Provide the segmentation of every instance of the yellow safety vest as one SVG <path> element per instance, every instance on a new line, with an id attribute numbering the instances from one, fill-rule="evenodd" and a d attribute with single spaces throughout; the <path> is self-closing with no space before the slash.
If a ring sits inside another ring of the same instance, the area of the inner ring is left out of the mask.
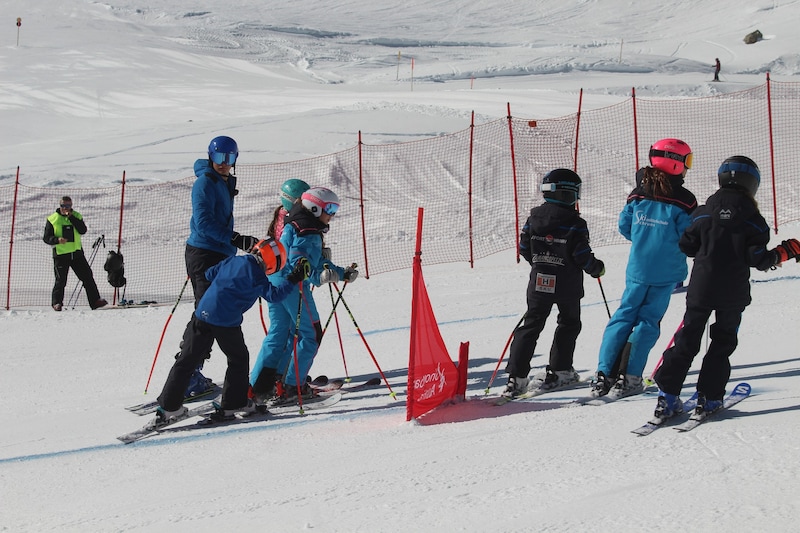
<path id="1" fill-rule="evenodd" d="M 80 235 L 67 216 L 62 215 L 58 212 L 54 212 L 47 219 L 54 228 L 54 235 L 58 238 L 64 237 L 67 234 L 72 233 L 73 240 L 62 244 L 55 245 L 55 250 L 57 255 L 69 254 L 82 249 Z M 82 220 L 82 216 L 74 210 L 72 213 L 77 219 Z"/>

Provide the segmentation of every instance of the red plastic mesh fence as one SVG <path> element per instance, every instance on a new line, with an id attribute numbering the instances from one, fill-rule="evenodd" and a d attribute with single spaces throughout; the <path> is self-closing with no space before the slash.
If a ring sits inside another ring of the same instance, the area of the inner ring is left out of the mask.
<path id="1" fill-rule="evenodd" d="M 308 159 L 267 165 L 240 165 L 236 170 L 239 191 L 234 212 L 236 230 L 244 234 L 264 235 L 278 201 L 277 190 L 285 179 L 300 178 L 315 186 L 329 186 L 343 202 L 325 239 L 338 265 L 358 264 L 362 273 L 370 276 L 412 266 L 417 208 L 425 208 L 423 260 L 426 264 L 471 261 L 514 247 L 529 209 L 542 201 L 538 186 L 545 172 L 557 167 L 577 169 L 583 180 L 579 210 L 588 222 L 593 246 L 624 242 L 617 230 L 617 216 L 634 184 L 635 169 L 646 164 L 650 143 L 667 136 L 683 139 L 694 149 L 694 163 L 685 183 L 701 204 L 717 187 L 716 170 L 724 158 L 744 154 L 757 162 L 763 175 L 757 198 L 763 214 L 773 227 L 799 219 L 800 171 L 796 126 L 800 118 L 800 84 L 770 82 L 754 89 L 707 98 L 652 100 L 634 98 L 613 106 L 556 119 L 536 120 L 503 118 L 438 137 L 413 142 L 384 145 L 357 144 L 349 150 Z M 183 253 L 191 210 L 192 177 L 153 185 L 125 185 L 121 240 L 118 244 L 122 186 L 101 189 L 16 187 L 15 231 L 10 236 L 16 186 L 0 186 L 0 208 L 5 215 L 0 221 L 0 287 L 6 307 L 49 304 L 53 278 L 51 248 L 41 241 L 46 217 L 55 210 L 62 195 L 69 195 L 89 227 L 82 241 L 87 258 L 94 255 L 93 268 L 102 295 L 110 300 L 113 291 L 102 268 L 109 250 L 120 250 L 125 260 L 126 300 L 174 302 L 186 278 Z M 64 302 L 78 285 L 71 275 Z M 76 304 L 87 305 L 84 293 Z M 777 202 L 773 204 L 773 175 Z"/>

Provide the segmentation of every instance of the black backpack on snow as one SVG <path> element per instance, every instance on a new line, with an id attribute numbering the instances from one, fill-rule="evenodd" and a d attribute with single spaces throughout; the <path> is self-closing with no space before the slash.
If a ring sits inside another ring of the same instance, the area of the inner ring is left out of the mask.
<path id="1" fill-rule="evenodd" d="M 108 252 L 107 258 L 103 269 L 108 272 L 108 281 L 111 286 L 119 288 L 125 286 L 127 281 L 124 275 L 124 261 L 122 255 L 112 250 Z"/>

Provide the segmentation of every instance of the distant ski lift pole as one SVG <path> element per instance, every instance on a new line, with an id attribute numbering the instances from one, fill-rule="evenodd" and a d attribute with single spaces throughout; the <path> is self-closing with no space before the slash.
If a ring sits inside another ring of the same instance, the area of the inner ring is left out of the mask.
<path id="1" fill-rule="evenodd" d="M 17 36 L 16 45 L 18 48 L 19 44 L 19 38 L 21 23 L 21 18 L 19 17 L 17 17 L 16 21 L 16 25 L 18 29 L 17 32 Z"/>

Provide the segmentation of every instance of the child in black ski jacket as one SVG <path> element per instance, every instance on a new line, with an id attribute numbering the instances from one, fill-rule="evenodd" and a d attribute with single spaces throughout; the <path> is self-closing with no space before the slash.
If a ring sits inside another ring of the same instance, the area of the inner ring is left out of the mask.
<path id="1" fill-rule="evenodd" d="M 686 309 L 682 328 L 676 333 L 674 345 L 664 352 L 663 362 L 654 376 L 660 390 L 655 416 L 664 419 L 683 410 L 679 395 L 690 366 L 700 348 L 703 332 L 713 310 L 716 322 L 710 328 L 711 342 L 704 357 L 697 384 L 698 399 L 697 412 L 711 412 L 721 407 L 731 369 L 729 358 L 738 344 L 737 333 L 745 307 L 751 303 L 749 276 L 751 267 L 765 271 L 800 254 L 800 240 L 787 239 L 771 251 L 766 248 L 770 238 L 768 226 L 759 211 L 754 197 L 760 182 L 758 166 L 745 156 L 734 156 L 725 160 L 718 171 L 720 189 L 692 214 L 692 224 L 686 229 L 679 243 L 681 250 L 694 260 L 686 298 Z"/>
<path id="2" fill-rule="evenodd" d="M 523 322 L 515 331 L 507 367 L 509 379 L 502 396 L 513 397 L 525 392 L 529 385 L 530 364 L 537 341 L 554 304 L 558 306 L 558 318 L 548 365 L 544 376 L 539 377 L 532 386 L 544 389 L 553 389 L 576 381 L 580 378 L 573 368 L 573 357 L 577 337 L 581 329 L 580 300 L 584 296 L 583 271 L 597 279 L 605 273 L 603 262 L 595 258 L 589 243 L 589 234 L 586 222 L 574 206 L 579 198 L 581 179 L 575 172 L 565 169 L 556 169 L 545 175 L 541 188 L 546 203 L 532 209 L 520 236 L 520 254 L 532 265 L 527 292 L 527 309 Z"/>

